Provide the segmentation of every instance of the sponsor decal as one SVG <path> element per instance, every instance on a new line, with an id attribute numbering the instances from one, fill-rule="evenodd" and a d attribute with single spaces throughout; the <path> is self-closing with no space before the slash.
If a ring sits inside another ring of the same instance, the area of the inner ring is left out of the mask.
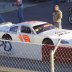
<path id="1" fill-rule="evenodd" d="M 4 51 L 11 51 L 12 50 L 12 46 L 10 42 L 6 41 L 0 41 L 0 47 L 3 47 L 4 49 Z"/>
<path id="2" fill-rule="evenodd" d="M 60 32 L 56 32 L 54 33 L 60 36 L 65 34 L 69 34 L 71 32 L 62 31 L 58 31 Z"/>
<path id="3" fill-rule="evenodd" d="M 20 41 L 24 42 L 22 41 L 29 42 L 30 42 L 30 37 L 27 35 L 19 35 L 19 36 Z"/>
<path id="4" fill-rule="evenodd" d="M 12 55 L 13 54 L 12 51 L 12 46 L 10 42 L 8 41 L 0 41 L 0 54 L 5 55 Z"/>

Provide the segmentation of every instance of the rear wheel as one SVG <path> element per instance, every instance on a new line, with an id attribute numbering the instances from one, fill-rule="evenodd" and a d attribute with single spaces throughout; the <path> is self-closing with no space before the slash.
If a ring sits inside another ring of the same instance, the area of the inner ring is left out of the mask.
<path id="1" fill-rule="evenodd" d="M 7 40 L 12 40 L 11 36 L 8 34 L 6 34 L 2 36 L 2 39 Z"/>

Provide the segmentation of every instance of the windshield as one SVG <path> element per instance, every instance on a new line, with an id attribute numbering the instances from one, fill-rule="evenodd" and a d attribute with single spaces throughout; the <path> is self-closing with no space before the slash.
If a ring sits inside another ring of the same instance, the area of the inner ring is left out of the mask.
<path id="1" fill-rule="evenodd" d="M 52 25 L 50 24 L 41 24 L 43 25 L 38 25 L 33 27 L 33 28 L 37 34 L 38 34 L 42 32 L 54 29 L 56 28 Z"/>

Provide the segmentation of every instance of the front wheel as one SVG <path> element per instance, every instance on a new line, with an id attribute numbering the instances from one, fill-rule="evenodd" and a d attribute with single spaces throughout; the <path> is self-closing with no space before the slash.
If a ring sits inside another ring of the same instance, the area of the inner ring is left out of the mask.
<path id="1" fill-rule="evenodd" d="M 45 40 L 44 39 L 43 44 L 51 45 L 54 45 L 52 41 L 50 40 Z"/>

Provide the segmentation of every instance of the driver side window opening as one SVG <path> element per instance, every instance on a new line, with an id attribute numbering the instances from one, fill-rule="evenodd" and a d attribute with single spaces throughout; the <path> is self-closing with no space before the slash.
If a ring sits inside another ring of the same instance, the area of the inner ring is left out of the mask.
<path id="1" fill-rule="evenodd" d="M 21 32 L 24 33 L 32 34 L 31 33 L 31 29 L 29 27 L 23 26 L 21 28 Z"/>

